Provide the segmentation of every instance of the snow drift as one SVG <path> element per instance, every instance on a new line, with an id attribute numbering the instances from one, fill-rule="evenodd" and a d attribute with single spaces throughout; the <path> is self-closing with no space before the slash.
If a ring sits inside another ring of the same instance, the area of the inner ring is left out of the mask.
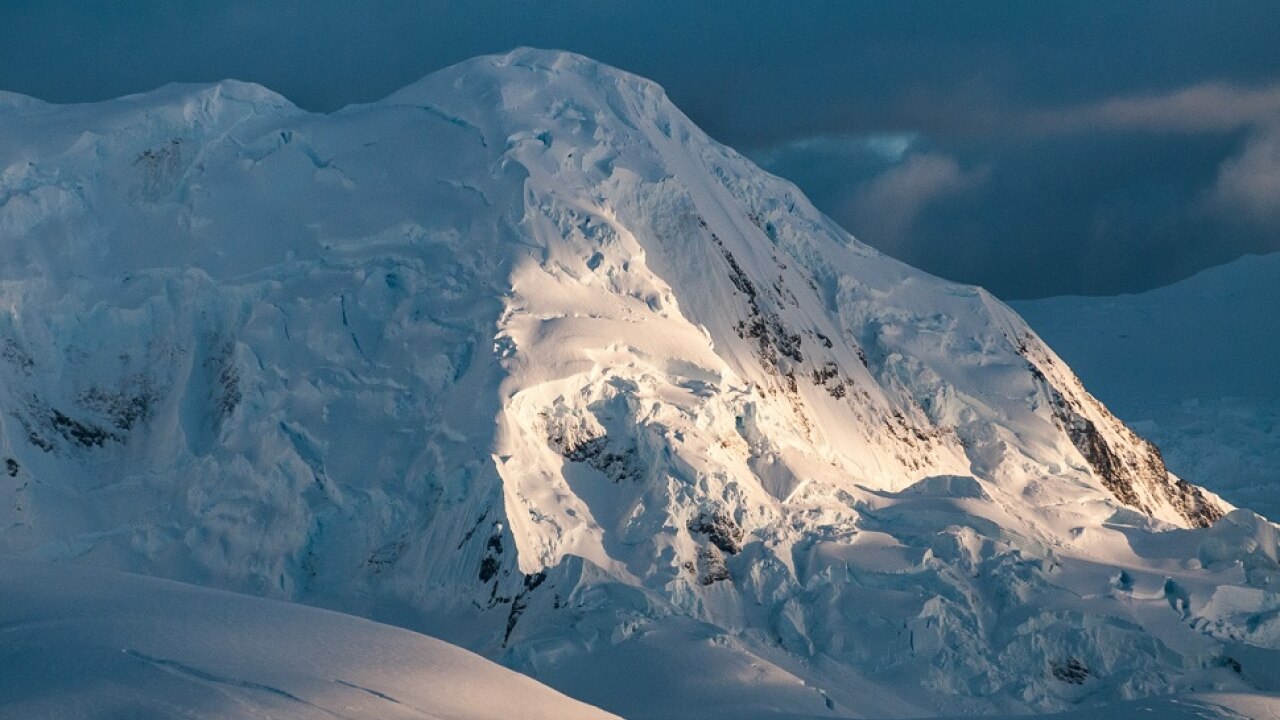
<path id="1" fill-rule="evenodd" d="M 603 720 L 614 717 L 560 695 L 527 678 L 450 645 L 406 631 L 331 612 L 115 572 L 43 567 L 0 560 L 0 620 L 4 641 L 0 647 L 0 717 L 27 720 L 126 717 L 136 720 L 165 720 L 176 717 L 227 720 L 258 717 L 286 720 L 341 718 L 492 720 L 523 718 Z"/>

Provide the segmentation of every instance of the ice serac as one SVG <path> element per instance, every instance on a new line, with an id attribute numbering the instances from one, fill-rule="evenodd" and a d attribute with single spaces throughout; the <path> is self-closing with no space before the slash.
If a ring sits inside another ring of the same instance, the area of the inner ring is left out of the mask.
<path id="1" fill-rule="evenodd" d="M 1259 608 L 1274 597 L 1275 554 L 1237 548 L 1198 554 L 1205 532 L 1230 506 L 1168 473 L 1157 451 L 1114 418 L 1013 312 L 980 289 L 941 281 L 868 249 L 815 210 L 796 188 L 706 137 L 650 82 L 573 54 L 523 49 L 447 68 L 377 103 L 314 116 L 253 85 L 177 86 L 93 106 L 0 104 L 0 374 L 0 451 L 8 473 L 0 550 L 51 560 L 77 559 L 340 608 L 440 634 L 625 717 L 882 716 L 1056 708 L 1200 688 L 1246 691 L 1267 684 L 1273 649 L 1232 630 L 1243 615 L 1220 611 L 1222 585 L 1243 587 Z M 1232 528 L 1266 522 L 1239 510 Z"/>

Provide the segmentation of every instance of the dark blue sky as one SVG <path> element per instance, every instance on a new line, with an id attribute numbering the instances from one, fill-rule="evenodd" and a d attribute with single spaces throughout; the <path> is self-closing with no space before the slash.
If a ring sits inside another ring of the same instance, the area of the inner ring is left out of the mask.
<path id="1" fill-rule="evenodd" d="M 496 2 L 341 2 L 335 1 L 77 2 L 2 0 L 0 4 L 0 88 L 63 102 L 101 99 L 177 81 L 205 81 L 231 77 L 263 83 L 307 109 L 326 110 L 381 97 L 425 74 L 471 56 L 527 45 L 574 50 L 654 79 L 709 133 L 797 183 L 825 210 L 861 239 L 938 275 L 981 284 L 1007 298 L 1139 290 L 1160 285 L 1249 252 L 1280 251 L 1280 2 L 892 2 Z"/>

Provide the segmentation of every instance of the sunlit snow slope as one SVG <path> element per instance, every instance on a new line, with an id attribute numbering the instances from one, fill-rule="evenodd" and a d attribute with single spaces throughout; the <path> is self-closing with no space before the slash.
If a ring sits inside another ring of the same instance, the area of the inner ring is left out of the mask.
<path id="1" fill-rule="evenodd" d="M 43 567 L 2 559 L 0 567 L 0 718 L 19 720 L 69 720 L 97 718 L 235 720 L 264 717 L 279 720 L 350 718 L 393 720 L 507 720 L 521 718 L 604 720 L 613 716 L 577 702 L 459 648 L 411 632 L 336 613 L 115 572 Z"/>
<path id="2" fill-rule="evenodd" d="M 571 54 L 520 50 L 445 69 L 375 104 L 312 116 L 256 85 L 174 86 L 93 106 L 54 106 L 12 95 L 0 97 L 0 461 L 6 474 L 0 550 L 50 562 L 83 561 L 330 606 L 433 632 L 627 717 L 883 716 L 1054 709 L 1185 690 L 1262 688 L 1279 639 L 1275 536 L 1269 524 L 1218 499 L 1168 473 L 1157 451 L 1114 418 L 1013 312 L 980 289 L 940 281 L 874 252 L 823 217 L 792 187 L 703 135 L 652 83 Z"/>

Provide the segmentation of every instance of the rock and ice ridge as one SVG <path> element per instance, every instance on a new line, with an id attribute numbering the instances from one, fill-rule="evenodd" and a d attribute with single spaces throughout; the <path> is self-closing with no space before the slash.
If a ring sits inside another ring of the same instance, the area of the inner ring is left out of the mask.
<path id="1" fill-rule="evenodd" d="M 442 635 L 625 716 L 916 715 L 956 710 L 1049 709 L 1188 689 L 1264 687 L 1275 636 L 1249 617 L 1271 617 L 1278 578 L 1271 525 L 1243 510 L 1203 532 L 1233 508 L 1166 471 L 1158 452 L 1105 410 L 1016 314 L 982 290 L 935 279 L 863 246 L 814 209 L 796 188 L 706 137 L 650 82 L 572 54 L 524 49 L 447 68 L 379 102 L 315 116 L 254 85 L 174 86 L 97 105 L 57 106 L 7 96 L 0 100 L 0 448 L 9 480 L 0 514 L 0 550 L 55 562 L 75 559 L 353 611 Z M 634 689 L 599 679 L 632 672 Z"/>

